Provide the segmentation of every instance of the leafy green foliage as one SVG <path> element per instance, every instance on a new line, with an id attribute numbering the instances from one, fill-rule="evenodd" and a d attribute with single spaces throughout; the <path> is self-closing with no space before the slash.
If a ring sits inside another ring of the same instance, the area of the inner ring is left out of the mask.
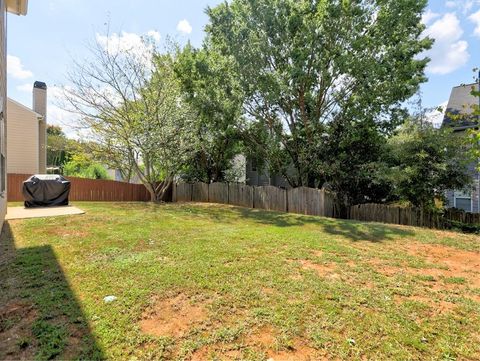
<path id="1" fill-rule="evenodd" d="M 428 59 L 419 59 L 417 55 L 431 46 L 431 39 L 420 39 L 424 27 L 419 20 L 426 5 L 426 0 L 317 1 L 297 0 L 233 0 L 207 10 L 211 22 L 207 27 L 208 40 L 230 60 L 246 98 L 244 108 L 249 118 L 265 128 L 268 141 L 258 145 L 259 152 L 266 154 L 269 166 L 283 173 L 292 186 L 310 185 L 344 171 L 339 170 L 325 176 L 325 169 L 336 169 L 334 157 L 324 158 L 319 162 L 318 154 L 331 153 L 347 158 L 341 147 L 332 152 L 333 143 L 327 145 L 328 152 L 325 148 L 324 133 L 335 133 L 330 127 L 352 128 L 359 126 L 379 133 L 391 131 L 402 117 L 401 103 L 413 95 L 425 78 L 423 74 Z M 367 168 L 371 161 L 357 156 L 355 168 Z M 338 189 L 348 199 L 353 192 L 352 188 Z M 288 169 L 292 164 L 296 174 L 288 174 Z M 342 186 L 350 187 L 351 181 L 346 181 Z"/>
<path id="2" fill-rule="evenodd" d="M 336 192 L 339 197 L 345 197 L 340 204 L 382 203 L 390 199 L 392 185 L 387 176 L 388 172 L 388 165 L 381 161 L 385 151 L 386 138 L 377 132 L 374 125 L 363 122 L 358 123 L 342 121 L 334 121 L 329 125 L 321 151 L 318 155 L 321 164 L 316 172 L 322 176 L 323 183 Z"/>
<path id="3" fill-rule="evenodd" d="M 191 106 L 196 118 L 195 125 L 193 131 L 197 139 L 197 149 L 191 153 L 182 172 L 182 177 L 190 181 L 217 182 L 230 180 L 228 176 L 233 167 L 234 157 L 240 153 L 241 145 L 242 110 L 243 95 L 232 69 L 232 62 L 217 51 L 212 44 L 207 42 L 201 49 L 195 49 L 189 44 L 178 54 L 175 65 L 175 72 L 180 81 L 187 101 Z"/>
<path id="4" fill-rule="evenodd" d="M 84 178 L 95 179 L 109 179 L 107 171 L 101 164 L 97 163 L 91 158 L 84 154 L 74 154 L 71 158 L 69 162 L 64 165 L 63 174 L 67 176 L 71 176 Z"/>
<path id="5" fill-rule="evenodd" d="M 47 167 L 62 167 L 69 160 L 75 141 L 68 139 L 62 130 L 60 126 L 48 125 L 47 128 Z"/>
<path id="6" fill-rule="evenodd" d="M 470 184 L 472 180 L 467 167 L 469 159 L 465 144 L 460 136 L 455 136 L 449 129 L 436 129 L 429 123 L 425 123 L 418 119 L 411 119 L 405 123 L 394 137 L 390 138 L 386 149 L 387 161 L 391 165 L 390 173 L 391 181 L 394 186 L 393 193 L 402 200 L 407 200 L 413 205 L 425 208 L 435 208 L 435 199 L 444 199 L 446 189 L 466 189 Z"/>

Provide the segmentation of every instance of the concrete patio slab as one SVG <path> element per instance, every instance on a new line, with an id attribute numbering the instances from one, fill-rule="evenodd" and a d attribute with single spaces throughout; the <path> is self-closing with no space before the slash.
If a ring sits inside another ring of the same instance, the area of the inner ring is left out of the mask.
<path id="1" fill-rule="evenodd" d="M 6 220 L 23 219 L 31 218 L 52 217 L 58 216 L 71 215 L 84 214 L 84 211 L 74 206 L 59 206 L 57 207 L 42 207 L 36 208 L 14 207 L 8 207 L 7 210 Z"/>

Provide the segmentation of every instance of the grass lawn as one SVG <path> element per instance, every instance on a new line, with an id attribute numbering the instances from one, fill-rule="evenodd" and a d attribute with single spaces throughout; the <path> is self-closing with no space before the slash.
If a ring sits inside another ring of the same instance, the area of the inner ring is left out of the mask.
<path id="1" fill-rule="evenodd" d="M 363 360 L 480 360 L 480 240 L 478 236 L 411 228 L 294 215 L 216 205 L 184 204 L 157 205 L 138 203 L 76 203 L 86 215 L 12 221 L 5 225 L 0 247 L 0 358 L 149 360 L 154 359 L 204 360 L 215 359 L 268 360 L 313 360 L 332 359 Z M 107 304 L 103 297 L 113 295 L 117 299 Z"/>

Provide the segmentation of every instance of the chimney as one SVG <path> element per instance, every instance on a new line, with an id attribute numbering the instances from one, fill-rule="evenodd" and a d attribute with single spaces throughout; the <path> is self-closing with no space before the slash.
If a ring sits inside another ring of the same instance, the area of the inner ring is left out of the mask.
<path id="1" fill-rule="evenodd" d="M 38 169 L 39 174 L 46 174 L 47 148 L 47 136 L 46 132 L 47 124 L 47 87 L 45 83 L 39 81 L 35 81 L 33 88 L 33 110 L 44 117 L 39 122 L 39 171 Z"/>

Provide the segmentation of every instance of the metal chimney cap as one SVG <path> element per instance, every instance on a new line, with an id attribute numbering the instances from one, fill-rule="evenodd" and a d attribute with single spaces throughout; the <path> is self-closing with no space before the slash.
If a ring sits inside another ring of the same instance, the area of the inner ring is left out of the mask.
<path id="1" fill-rule="evenodd" d="M 47 87 L 46 83 L 40 81 L 36 81 L 35 80 L 33 88 L 34 87 L 35 88 L 46 90 L 47 88 Z"/>

